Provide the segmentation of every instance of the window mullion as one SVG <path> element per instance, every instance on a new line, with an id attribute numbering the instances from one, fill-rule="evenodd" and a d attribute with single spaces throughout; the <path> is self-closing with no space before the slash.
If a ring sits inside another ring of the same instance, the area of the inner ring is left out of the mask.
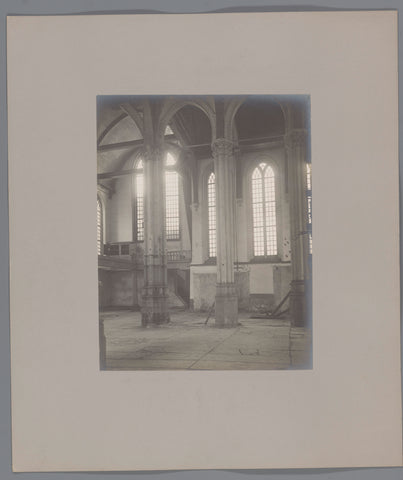
<path id="1" fill-rule="evenodd" d="M 267 234 L 266 213 L 266 208 L 265 187 L 265 180 L 264 171 L 262 170 L 261 180 L 262 196 L 262 202 L 263 226 L 264 238 L 264 256 L 267 256 Z"/>

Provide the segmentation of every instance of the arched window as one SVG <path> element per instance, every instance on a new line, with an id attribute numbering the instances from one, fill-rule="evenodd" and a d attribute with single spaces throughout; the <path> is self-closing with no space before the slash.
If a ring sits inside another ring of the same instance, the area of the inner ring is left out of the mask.
<path id="1" fill-rule="evenodd" d="M 165 187 L 166 205 L 166 240 L 180 240 L 180 225 L 179 202 L 179 175 L 174 169 L 176 163 L 176 159 L 172 154 L 168 153 L 166 157 Z"/>
<path id="2" fill-rule="evenodd" d="M 170 153 L 168 153 L 166 159 L 166 165 L 167 167 L 171 167 L 176 165 L 176 158 Z"/>
<path id="3" fill-rule="evenodd" d="M 311 164 L 307 163 L 306 168 L 306 175 L 307 193 L 306 191 L 307 199 L 308 222 L 309 247 L 309 254 L 312 254 L 312 194 L 311 171 Z"/>
<path id="4" fill-rule="evenodd" d="M 176 162 L 175 157 L 168 153 L 165 161 L 166 169 L 165 175 L 166 227 L 166 236 L 167 240 L 178 240 L 180 237 L 180 224 L 179 201 L 179 175 L 174 169 Z M 136 241 L 144 241 L 144 183 L 143 162 L 141 158 L 137 163 L 135 177 L 135 214 L 136 236 Z"/>
<path id="5" fill-rule="evenodd" d="M 103 239 L 103 218 L 102 205 L 100 200 L 98 196 L 97 199 L 97 251 L 98 255 L 102 255 Z"/>
<path id="6" fill-rule="evenodd" d="M 141 158 L 137 163 L 135 177 L 134 179 L 135 183 L 135 223 L 136 241 L 144 241 L 144 185 L 143 162 Z"/>
<path id="7" fill-rule="evenodd" d="M 275 183 L 275 178 L 273 170 L 267 163 L 260 163 L 253 171 L 251 180 L 252 186 L 252 203 L 253 225 L 253 247 L 255 256 L 270 256 L 277 255 L 277 239 L 276 216 Z"/>
<path id="8" fill-rule="evenodd" d="M 210 258 L 216 257 L 216 207 L 215 184 L 215 175 L 213 171 L 209 176 L 207 184 L 207 192 L 208 214 L 208 249 Z"/>

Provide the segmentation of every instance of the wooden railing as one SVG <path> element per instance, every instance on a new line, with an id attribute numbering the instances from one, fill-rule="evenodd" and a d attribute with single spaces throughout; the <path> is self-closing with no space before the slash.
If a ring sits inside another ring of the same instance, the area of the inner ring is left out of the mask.
<path id="1" fill-rule="evenodd" d="M 137 244 L 133 243 L 115 242 L 117 243 L 110 243 L 103 245 L 103 256 L 112 256 L 116 257 L 125 256 L 131 256 L 133 260 L 137 263 L 143 262 L 144 255 L 144 251 Z M 191 261 L 192 254 L 191 250 L 177 250 L 173 251 L 167 251 L 167 263 L 187 262 Z"/>
<path id="2" fill-rule="evenodd" d="M 181 250 L 179 251 L 168 251 L 167 254 L 167 261 L 170 262 L 176 262 L 191 261 L 192 252 L 189 250 Z"/>
<path id="3" fill-rule="evenodd" d="M 108 243 L 103 246 L 103 254 L 109 256 L 113 256 L 132 255 L 131 248 L 130 248 L 132 244 L 128 243 Z"/>

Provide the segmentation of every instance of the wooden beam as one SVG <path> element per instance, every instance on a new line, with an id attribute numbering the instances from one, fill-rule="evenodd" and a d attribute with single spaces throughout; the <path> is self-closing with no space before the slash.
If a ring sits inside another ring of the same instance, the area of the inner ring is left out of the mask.
<path id="1" fill-rule="evenodd" d="M 138 146 L 143 144 L 143 139 L 138 139 L 140 140 L 135 140 L 123 142 L 115 143 L 111 144 L 101 145 L 97 147 L 97 151 L 101 153 L 102 152 L 110 151 L 114 150 L 125 149 L 130 148 L 134 146 Z"/>
<path id="2" fill-rule="evenodd" d="M 133 174 L 136 170 L 137 169 L 130 169 L 128 170 L 123 170 L 119 171 L 102 173 L 97 175 L 98 180 L 115 178 L 118 177 L 122 176 L 129 175 Z"/>
<path id="3" fill-rule="evenodd" d="M 105 193 L 107 193 L 109 197 L 109 199 L 114 192 L 114 189 L 108 186 L 103 185 L 102 183 L 98 183 L 98 188 Z"/>
<path id="4" fill-rule="evenodd" d="M 242 139 L 237 142 L 240 144 L 248 144 L 258 142 L 276 142 L 281 141 L 284 139 L 284 135 L 280 134 L 281 135 L 271 136 L 260 137 L 254 138 Z"/>
<path id="5" fill-rule="evenodd" d="M 124 103 L 119 105 L 122 110 L 130 116 L 135 123 L 137 127 L 144 136 L 144 121 L 142 115 L 138 112 L 134 106 L 128 103 Z"/>
<path id="6" fill-rule="evenodd" d="M 104 130 L 100 135 L 97 140 L 97 145 L 99 145 L 112 128 L 115 126 L 122 120 L 127 117 L 127 112 L 123 113 L 112 121 Z"/>
<path id="7" fill-rule="evenodd" d="M 139 140 L 135 140 L 129 141 L 116 143 L 103 145 L 97 147 L 97 152 L 102 152 L 123 149 L 130 148 L 130 147 L 143 145 L 144 141 L 143 139 L 137 139 Z M 175 135 L 166 135 L 165 137 L 168 141 L 171 140 L 175 139 Z"/>

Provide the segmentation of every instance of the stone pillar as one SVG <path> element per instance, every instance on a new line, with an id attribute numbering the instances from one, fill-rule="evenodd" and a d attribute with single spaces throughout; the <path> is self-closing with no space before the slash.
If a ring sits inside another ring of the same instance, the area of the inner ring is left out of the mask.
<path id="1" fill-rule="evenodd" d="M 308 249 L 307 216 L 306 177 L 306 140 L 307 132 L 303 129 L 296 129 L 289 132 L 286 136 L 286 145 L 288 161 L 288 176 L 290 215 L 291 257 L 291 275 L 290 314 L 293 326 L 307 326 L 307 312 L 306 283 L 308 276 Z"/>
<path id="2" fill-rule="evenodd" d="M 144 172 L 144 278 L 142 314 L 142 326 L 164 324 L 169 322 L 169 316 L 167 304 L 167 271 L 166 248 L 165 215 L 165 168 L 164 153 L 162 149 L 148 147 L 143 158 Z"/>
<path id="3" fill-rule="evenodd" d="M 199 265 L 203 263 L 203 252 L 202 247 L 203 243 L 202 238 L 202 219 L 201 210 L 198 203 L 191 203 L 192 219 L 192 256 L 190 268 L 190 294 L 189 307 L 190 311 L 194 311 L 195 301 L 196 297 L 196 305 L 201 294 L 194 287 L 194 264 Z"/>
<path id="4" fill-rule="evenodd" d="M 233 153 L 233 143 L 226 139 L 220 138 L 215 141 L 212 146 L 215 173 L 216 207 L 217 249 L 217 278 L 215 308 L 215 320 L 216 326 L 222 327 L 227 326 L 236 326 L 238 323 L 238 299 L 234 276 L 235 242 L 235 161 Z"/>

